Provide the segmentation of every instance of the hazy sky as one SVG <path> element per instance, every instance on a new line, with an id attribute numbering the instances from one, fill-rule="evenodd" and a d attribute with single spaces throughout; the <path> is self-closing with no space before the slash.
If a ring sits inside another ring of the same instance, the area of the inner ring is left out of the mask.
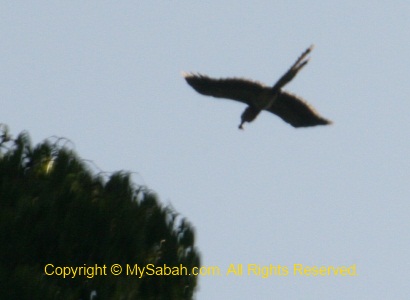
<path id="1" fill-rule="evenodd" d="M 0 5 L 0 95 L 1 99 L 0 122 L 8 124 L 13 135 L 28 129 L 34 144 L 54 135 L 70 139 L 81 158 L 92 160 L 103 171 L 127 170 L 135 173 L 133 180 L 154 190 L 164 204 L 170 204 L 195 226 L 197 243 L 204 266 L 218 266 L 224 274 L 200 278 L 197 299 L 405 299 L 409 296 L 410 212 L 410 124 L 409 120 L 410 102 L 410 1 L 170 1 L 3 1 Z M 215 77 L 238 76 L 272 84 L 284 73 L 301 53 L 311 44 L 316 44 L 309 63 L 286 89 L 303 97 L 324 116 L 334 121 L 332 126 L 295 129 L 270 113 L 263 113 L 243 131 L 237 129 L 244 104 L 201 96 L 188 86 L 181 76 L 181 71 L 200 72 Z M 294 263 L 309 266 L 349 266 L 356 264 L 357 276 L 302 276 L 293 274 Z M 288 266 L 290 275 L 264 278 L 246 273 L 248 264 Z M 243 276 L 224 276 L 230 264 L 243 264 Z"/>

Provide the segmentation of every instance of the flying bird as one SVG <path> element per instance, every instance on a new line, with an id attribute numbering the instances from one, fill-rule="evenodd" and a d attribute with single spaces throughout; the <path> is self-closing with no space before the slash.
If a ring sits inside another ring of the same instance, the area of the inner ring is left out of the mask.
<path id="1" fill-rule="evenodd" d="M 309 59 L 307 56 L 313 49 L 313 45 L 305 50 L 287 72 L 271 87 L 254 81 L 244 79 L 236 78 L 215 79 L 201 74 L 183 73 L 183 75 L 188 84 L 201 94 L 218 98 L 225 98 L 235 100 L 249 105 L 242 114 L 239 129 L 243 129 L 244 122 L 252 122 L 262 110 L 268 111 L 278 116 L 294 127 L 307 127 L 319 125 L 327 125 L 333 123 L 318 114 L 315 109 L 302 99 L 297 96 L 282 90 L 283 87 L 292 80 L 303 67 L 308 63 Z"/>

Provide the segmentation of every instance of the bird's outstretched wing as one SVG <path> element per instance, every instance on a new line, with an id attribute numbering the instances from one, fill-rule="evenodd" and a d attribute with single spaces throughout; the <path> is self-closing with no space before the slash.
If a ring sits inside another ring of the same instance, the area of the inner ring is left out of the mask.
<path id="1" fill-rule="evenodd" d="M 332 123 L 332 122 L 320 116 L 315 110 L 315 109 L 306 102 L 297 96 L 284 91 L 281 91 L 276 100 L 268 110 L 270 112 L 275 114 L 294 127 L 306 127 L 320 125 L 327 125 Z"/>
<path id="2" fill-rule="evenodd" d="M 226 98 L 242 102 L 251 106 L 260 93 L 267 89 L 267 87 L 260 83 L 248 80 L 236 78 L 218 79 L 214 79 L 204 75 L 187 73 L 183 75 L 188 84 L 195 89 L 198 93 L 219 98 Z"/>

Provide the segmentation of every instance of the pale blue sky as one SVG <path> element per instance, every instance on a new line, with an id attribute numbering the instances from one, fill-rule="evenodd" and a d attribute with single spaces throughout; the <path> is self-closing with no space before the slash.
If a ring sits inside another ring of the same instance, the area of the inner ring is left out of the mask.
<path id="1" fill-rule="evenodd" d="M 28 129 L 35 144 L 52 135 L 70 138 L 81 157 L 92 160 L 104 171 L 126 170 L 136 172 L 134 180 L 156 191 L 163 203 L 172 205 L 195 226 L 197 242 L 204 266 L 218 266 L 225 271 L 231 263 L 292 266 L 298 264 L 322 266 L 357 265 L 358 277 L 308 277 L 294 276 L 262 278 L 254 276 L 201 277 L 196 299 L 407 299 L 409 294 L 410 214 L 410 124 L 408 114 L 410 107 L 410 3 L 406 1 L 240 1 L 173 1 L 86 1 L 9 1 L 0 3 L 0 72 L 1 122 L 8 124 L 13 135 Z M 333 126 L 302 129 L 295 129 L 269 113 L 263 113 L 243 131 L 237 129 L 244 106 L 238 103 L 201 96 L 189 87 L 181 77 L 181 71 L 201 72 L 215 77 L 238 76 L 273 84 L 312 42 L 315 46 L 309 63 L 286 89 L 307 99 L 324 116 L 335 121 Z"/>

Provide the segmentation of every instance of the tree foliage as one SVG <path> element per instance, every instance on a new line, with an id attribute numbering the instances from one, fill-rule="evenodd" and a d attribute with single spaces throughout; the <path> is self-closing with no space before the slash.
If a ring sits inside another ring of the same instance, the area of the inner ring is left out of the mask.
<path id="1" fill-rule="evenodd" d="M 9 136 L 6 126 L 0 124 L 0 299 L 89 299 L 91 291 L 96 291 L 99 299 L 192 299 L 198 279 L 193 275 L 171 276 L 125 275 L 125 265 L 142 267 L 151 264 L 156 267 L 166 265 L 170 267 L 183 265 L 189 270 L 200 264 L 199 255 L 194 245 L 194 231 L 190 224 L 172 209 L 159 204 L 156 196 L 145 187 L 132 184 L 129 173 L 119 172 L 112 174 L 107 178 L 92 172 L 89 164 L 79 158 L 72 150 L 60 145 L 61 138 L 54 143 L 45 141 L 32 148 L 28 133 L 21 133 L 15 140 Z M 65 278 L 46 275 L 44 269 L 47 264 L 58 266 L 107 266 L 107 276 Z M 124 272 L 118 276 L 110 274 L 109 269 L 112 264 L 121 264 Z"/>

